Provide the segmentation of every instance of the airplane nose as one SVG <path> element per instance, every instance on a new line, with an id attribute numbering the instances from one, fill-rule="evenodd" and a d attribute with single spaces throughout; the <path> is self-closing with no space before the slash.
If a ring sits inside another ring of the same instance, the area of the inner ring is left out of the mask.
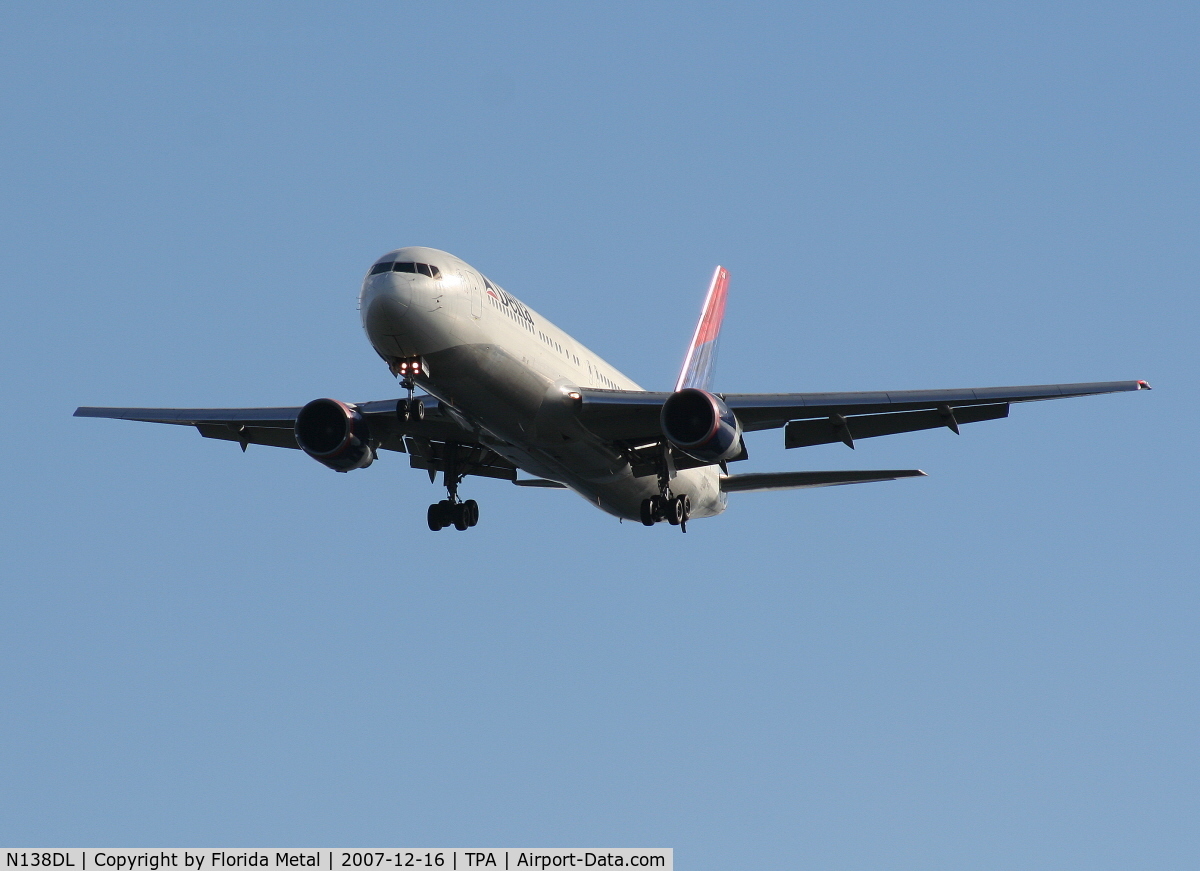
<path id="1" fill-rule="evenodd" d="M 370 278 L 371 283 L 364 291 L 362 308 L 364 327 L 370 335 L 382 335 L 395 333 L 411 303 L 411 282 L 397 275 L 388 273 Z"/>

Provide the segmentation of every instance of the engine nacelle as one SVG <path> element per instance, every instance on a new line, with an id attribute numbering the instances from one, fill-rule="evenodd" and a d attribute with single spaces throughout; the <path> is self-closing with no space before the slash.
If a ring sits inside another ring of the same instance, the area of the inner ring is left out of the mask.
<path id="1" fill-rule="evenodd" d="M 297 415 L 294 432 L 297 443 L 309 456 L 338 472 L 344 472 L 369 466 L 375 458 L 375 452 L 370 443 L 367 421 L 358 410 L 338 400 L 323 398 L 314 400 L 305 405 Z"/>
<path id="2" fill-rule="evenodd" d="M 664 403 L 659 417 L 662 431 L 672 445 L 691 457 L 706 463 L 715 463 L 730 460 L 740 454 L 742 432 L 740 423 L 734 414 L 719 397 L 698 388 L 686 388 L 672 394 Z"/>

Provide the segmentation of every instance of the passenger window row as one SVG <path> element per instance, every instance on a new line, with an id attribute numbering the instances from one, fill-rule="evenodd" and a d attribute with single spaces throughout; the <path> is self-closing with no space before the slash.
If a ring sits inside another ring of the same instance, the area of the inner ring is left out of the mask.
<path id="1" fill-rule="evenodd" d="M 385 262 L 376 264 L 370 271 L 369 275 L 375 275 L 391 271 L 407 273 L 415 273 L 425 275 L 437 279 L 442 277 L 438 267 L 422 263 L 398 262 Z"/>

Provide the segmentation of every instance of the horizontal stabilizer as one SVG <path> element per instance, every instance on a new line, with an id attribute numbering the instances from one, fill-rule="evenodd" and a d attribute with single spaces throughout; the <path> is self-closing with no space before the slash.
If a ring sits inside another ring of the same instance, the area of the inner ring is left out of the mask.
<path id="1" fill-rule="evenodd" d="M 899 470 L 857 471 L 805 471 L 770 473 L 751 473 L 722 477 L 719 482 L 723 492 L 740 492 L 794 489 L 897 480 L 902 478 L 919 477 L 927 475 L 922 470 Z"/>
<path id="2" fill-rule="evenodd" d="M 537 488 L 564 489 L 568 489 L 566 485 L 559 482 L 547 479 L 535 478 L 530 479 L 517 479 L 511 482 L 518 486 Z"/>

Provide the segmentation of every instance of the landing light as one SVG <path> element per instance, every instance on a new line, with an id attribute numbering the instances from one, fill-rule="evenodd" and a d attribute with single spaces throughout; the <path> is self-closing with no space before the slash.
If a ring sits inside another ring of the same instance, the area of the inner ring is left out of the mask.
<path id="1" fill-rule="evenodd" d="M 421 358 L 406 358 L 394 361 L 391 365 L 391 369 L 394 375 L 403 377 L 414 376 L 428 375 L 428 370 Z"/>

